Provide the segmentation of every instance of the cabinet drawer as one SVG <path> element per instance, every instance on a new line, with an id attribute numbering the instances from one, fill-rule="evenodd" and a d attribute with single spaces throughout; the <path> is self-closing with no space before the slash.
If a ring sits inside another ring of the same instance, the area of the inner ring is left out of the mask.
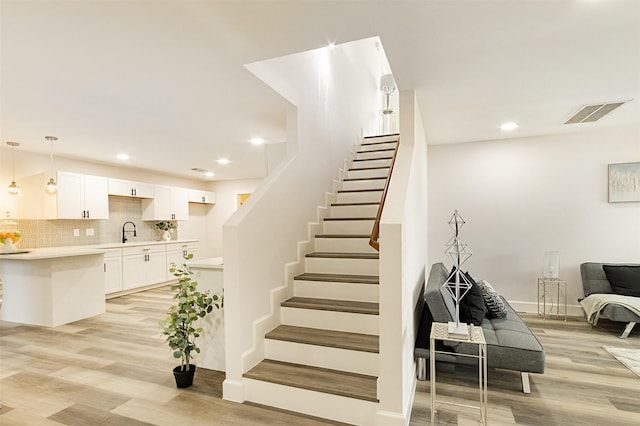
<path id="1" fill-rule="evenodd" d="M 157 245 L 150 245 L 140 246 L 126 247 L 122 249 L 122 255 L 124 256 L 140 254 L 163 253 L 167 250 L 164 244 L 159 244 Z"/>
<path id="2" fill-rule="evenodd" d="M 104 257 L 105 259 L 112 258 L 120 258 L 122 255 L 122 249 L 118 248 L 114 248 L 110 249 L 105 249 L 104 252 Z"/>
<path id="3" fill-rule="evenodd" d="M 199 245 L 197 242 L 185 242 L 181 243 L 167 243 L 166 248 L 167 252 L 174 251 L 181 251 L 186 250 L 191 251 L 189 250 L 197 249 Z"/>

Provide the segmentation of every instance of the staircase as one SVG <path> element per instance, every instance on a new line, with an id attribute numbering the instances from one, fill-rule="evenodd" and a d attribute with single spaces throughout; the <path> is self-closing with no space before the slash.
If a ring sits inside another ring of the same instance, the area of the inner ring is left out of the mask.
<path id="1" fill-rule="evenodd" d="M 281 303 L 281 325 L 265 334 L 265 359 L 244 375 L 247 401 L 302 413 L 349 424 L 373 424 L 378 407 L 377 382 L 379 369 L 378 306 L 379 265 L 378 252 L 369 246 L 369 240 L 398 139 L 398 135 L 364 138 L 337 192 L 335 202 L 330 205 L 329 216 L 323 220 L 322 233 L 314 237 L 314 252 L 305 255 L 305 272 L 293 278 L 294 296 Z"/>

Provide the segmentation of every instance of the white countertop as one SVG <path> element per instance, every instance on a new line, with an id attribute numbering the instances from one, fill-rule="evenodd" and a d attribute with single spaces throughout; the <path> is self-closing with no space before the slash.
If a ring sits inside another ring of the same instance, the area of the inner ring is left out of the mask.
<path id="1" fill-rule="evenodd" d="M 146 241 L 129 241 L 125 243 L 115 242 L 117 243 L 107 243 L 98 245 L 86 246 L 89 247 L 100 249 L 120 248 L 137 246 L 158 245 L 164 244 L 181 243 L 197 242 L 200 240 L 194 239 L 180 239 L 167 241 L 162 240 Z"/>
<path id="2" fill-rule="evenodd" d="M 208 269 L 212 269 L 223 270 L 223 257 L 214 257 L 216 258 L 200 259 L 191 261 L 187 263 L 189 267 L 193 268 Z"/>
<path id="3" fill-rule="evenodd" d="M 75 247 L 52 247 L 54 248 L 26 249 L 30 251 L 26 253 L 4 254 L 0 256 L 0 261 L 12 260 L 19 260 L 23 261 L 32 260 L 37 260 L 57 258 L 68 257 L 92 255 L 100 255 L 104 254 L 104 250 L 86 247 L 87 248 Z"/>
<path id="4" fill-rule="evenodd" d="M 25 249 L 19 248 L 18 251 L 28 251 L 28 253 L 0 254 L 0 261 L 5 260 L 37 260 L 55 258 L 104 254 L 106 249 L 128 247 L 177 243 L 197 242 L 199 240 L 191 239 L 184 239 L 182 240 L 160 241 L 147 241 L 120 243 L 107 243 L 98 245 L 78 246 L 56 247 L 31 249 L 27 248 Z"/>

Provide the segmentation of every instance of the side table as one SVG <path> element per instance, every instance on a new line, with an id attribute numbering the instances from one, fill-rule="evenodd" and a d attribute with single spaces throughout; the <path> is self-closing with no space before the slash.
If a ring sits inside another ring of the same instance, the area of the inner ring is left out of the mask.
<path id="1" fill-rule="evenodd" d="M 538 278 L 538 315 L 539 315 L 546 319 L 547 315 L 553 315 L 559 318 L 564 316 L 564 321 L 567 322 L 567 281 L 556 278 Z M 547 310 L 547 305 L 550 304 L 549 310 Z M 562 305 L 563 310 L 560 309 Z"/>
<path id="2" fill-rule="evenodd" d="M 448 324 L 433 322 L 430 338 L 430 373 L 431 395 L 431 423 L 435 425 L 436 403 L 451 405 L 469 408 L 474 408 L 480 410 L 480 421 L 482 425 L 487 425 L 487 347 L 482 328 L 478 326 L 472 326 L 468 327 L 472 336 L 468 337 L 450 337 L 448 333 Z M 436 394 L 436 370 L 435 366 L 437 353 L 478 359 L 478 377 L 479 405 L 473 405 L 461 404 L 437 399 Z M 478 354 L 474 355 L 442 351 L 435 350 L 437 340 L 464 343 L 476 344 L 478 348 Z"/>

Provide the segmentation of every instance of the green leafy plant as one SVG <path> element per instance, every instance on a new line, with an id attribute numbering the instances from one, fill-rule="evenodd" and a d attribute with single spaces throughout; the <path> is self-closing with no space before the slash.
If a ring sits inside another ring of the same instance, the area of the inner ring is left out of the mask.
<path id="1" fill-rule="evenodd" d="M 220 309 L 223 305 L 223 295 L 211 295 L 209 291 L 201 292 L 197 290 L 198 283 L 192 280 L 192 272 L 186 263 L 178 266 L 174 263 L 170 266 L 170 271 L 179 281 L 171 287 L 177 292 L 174 296 L 178 303 L 168 309 L 167 316 L 160 324 L 163 328 L 162 334 L 166 336 L 166 340 L 173 353 L 174 358 L 181 358 L 181 371 L 190 371 L 191 352 L 201 353 L 195 342 L 202 332 L 202 327 L 194 327 L 194 322 L 212 312 L 213 308 Z M 191 260 L 194 254 L 185 255 L 186 260 Z"/>
<path id="2" fill-rule="evenodd" d="M 163 231 L 167 231 L 172 230 L 177 228 L 177 224 L 175 222 L 169 221 L 161 221 L 155 223 L 156 228 Z"/>

